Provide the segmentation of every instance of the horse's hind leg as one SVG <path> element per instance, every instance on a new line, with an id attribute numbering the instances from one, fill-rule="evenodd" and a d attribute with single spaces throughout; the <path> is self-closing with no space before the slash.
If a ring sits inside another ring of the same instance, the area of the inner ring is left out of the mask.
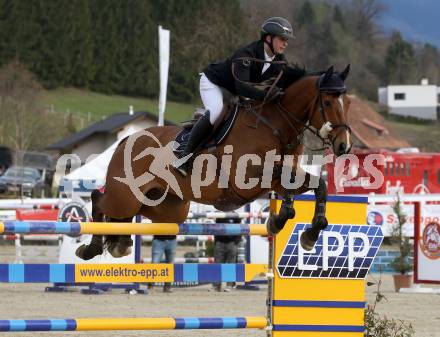
<path id="1" fill-rule="evenodd" d="M 103 235 L 93 235 L 91 241 L 89 245 L 84 244 L 77 248 L 75 255 L 84 260 L 89 260 L 103 253 Z M 98 190 L 93 190 L 91 195 L 92 205 L 92 217 L 94 222 L 104 222 L 104 215 L 98 206 L 98 202 L 102 196 L 102 193 Z"/>
<path id="2" fill-rule="evenodd" d="M 115 258 L 119 258 L 131 254 L 132 250 L 133 242 L 130 235 L 110 235 L 105 237 L 105 244 L 106 248 L 111 255 Z M 115 219 L 111 218 L 109 222 L 128 222 L 126 223 L 132 222 L 132 218 L 119 219 Z"/>

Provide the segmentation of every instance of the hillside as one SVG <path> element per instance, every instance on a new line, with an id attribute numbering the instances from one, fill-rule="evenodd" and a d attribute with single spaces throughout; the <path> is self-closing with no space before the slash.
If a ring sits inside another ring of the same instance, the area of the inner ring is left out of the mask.
<path id="1" fill-rule="evenodd" d="M 418 124 L 388 119 L 388 124 L 392 126 L 395 132 L 396 132 L 403 138 L 409 142 L 412 146 L 417 147 L 424 152 L 440 152 L 440 122 L 434 122 L 423 124 Z"/>
<path id="2" fill-rule="evenodd" d="M 61 88 L 54 90 L 44 91 L 40 96 L 41 103 L 50 110 L 63 114 L 72 113 L 78 128 L 80 128 L 114 113 L 128 111 L 130 105 L 133 106 L 134 111 L 148 111 L 155 114 L 158 114 L 158 103 L 157 101 L 144 98 L 140 98 L 117 95 L 109 95 L 73 88 Z M 171 102 L 168 101 L 166 107 L 165 118 L 175 122 L 180 122 L 190 118 L 196 105 Z"/>
<path id="3" fill-rule="evenodd" d="M 157 114 L 157 101 L 141 98 L 135 98 L 126 96 L 112 95 L 106 95 L 88 91 L 71 88 L 63 88 L 50 91 L 45 91 L 40 97 L 44 106 L 48 107 L 59 113 L 63 113 L 70 112 L 74 114 L 77 128 L 79 129 L 86 126 L 91 123 L 111 114 L 118 112 L 128 111 L 128 107 L 132 105 L 135 111 L 140 111 L 145 110 Z M 423 151 L 430 152 L 440 152 L 440 130 L 439 123 L 414 123 L 388 118 L 387 121 L 394 131 L 413 146 L 418 147 Z M 165 118 L 175 122 L 180 122 L 190 118 L 196 105 L 168 102 L 166 109 Z M 371 102 L 367 103 L 374 109 L 378 108 L 377 104 Z"/>

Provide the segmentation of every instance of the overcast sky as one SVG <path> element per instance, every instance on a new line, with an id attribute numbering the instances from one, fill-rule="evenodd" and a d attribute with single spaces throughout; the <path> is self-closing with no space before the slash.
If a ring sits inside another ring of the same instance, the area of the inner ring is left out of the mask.
<path id="1" fill-rule="evenodd" d="M 383 15 L 380 21 L 386 31 L 399 30 L 405 38 L 411 41 L 428 42 L 436 46 L 440 49 L 440 1 L 436 0 L 381 0 L 388 8 L 387 12 Z"/>

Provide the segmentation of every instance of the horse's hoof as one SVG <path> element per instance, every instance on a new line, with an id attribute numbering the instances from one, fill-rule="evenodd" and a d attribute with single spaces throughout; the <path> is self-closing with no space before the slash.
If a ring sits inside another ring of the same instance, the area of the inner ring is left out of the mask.
<path id="1" fill-rule="evenodd" d="M 116 258 L 120 258 L 131 254 L 132 253 L 132 249 L 133 241 L 131 238 L 120 238 L 117 242 L 113 242 L 108 246 L 108 250 L 112 257 Z"/>
<path id="2" fill-rule="evenodd" d="M 86 248 L 86 247 L 84 244 L 80 246 L 76 249 L 75 254 L 78 257 L 84 260 L 84 252 Z"/>
<path id="3" fill-rule="evenodd" d="M 119 258 L 130 255 L 132 253 L 132 249 L 130 245 L 130 247 L 121 247 L 121 245 L 117 244 L 112 249 L 110 246 L 108 251 L 113 258 Z"/>
<path id="4" fill-rule="evenodd" d="M 280 222 L 280 217 L 277 215 L 272 215 L 274 216 L 270 216 L 268 220 L 266 225 L 267 231 L 269 235 L 275 235 L 279 233 L 282 229 L 284 226 L 284 224 L 281 225 Z"/>
<path id="5" fill-rule="evenodd" d="M 294 218 L 296 214 L 295 209 L 291 206 L 282 206 L 280 210 L 279 216 L 287 221 L 288 219 L 292 219 Z"/>
<path id="6" fill-rule="evenodd" d="M 101 255 L 103 252 L 102 247 L 97 247 L 96 245 L 92 245 L 86 246 L 88 245 L 83 244 L 76 249 L 75 254 L 78 257 L 84 260 L 89 260 L 93 258 L 98 255 Z"/>
<path id="7" fill-rule="evenodd" d="M 306 231 L 302 233 L 300 237 L 300 243 L 303 249 L 307 251 L 311 251 L 314 247 L 317 240 L 316 241 L 309 238 L 308 233 L 307 231 Z"/>

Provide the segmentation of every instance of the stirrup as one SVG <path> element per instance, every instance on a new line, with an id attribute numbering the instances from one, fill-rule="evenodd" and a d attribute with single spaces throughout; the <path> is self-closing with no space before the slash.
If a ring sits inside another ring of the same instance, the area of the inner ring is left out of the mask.
<path id="1" fill-rule="evenodd" d="M 175 167 L 178 172 L 184 177 L 185 177 L 189 174 L 190 168 L 190 159 L 188 159 L 188 160 L 184 162 L 179 166 L 177 166 Z"/>
<path id="2" fill-rule="evenodd" d="M 184 177 L 186 177 L 188 174 L 187 170 L 184 167 L 183 169 L 181 165 L 180 167 L 176 167 L 176 170 Z"/>

